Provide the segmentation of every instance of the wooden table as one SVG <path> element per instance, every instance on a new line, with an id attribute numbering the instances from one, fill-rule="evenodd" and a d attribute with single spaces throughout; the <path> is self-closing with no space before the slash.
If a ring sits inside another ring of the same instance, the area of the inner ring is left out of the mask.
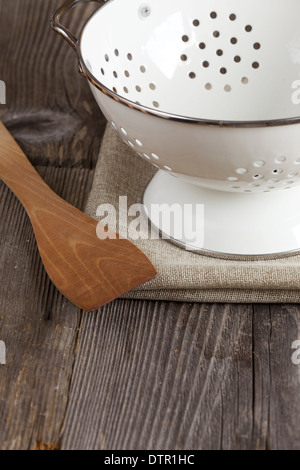
<path id="1" fill-rule="evenodd" d="M 81 311 L 69 303 L 51 284 L 42 266 L 29 220 L 23 208 L 4 184 L 0 183 L 0 340 L 5 342 L 7 350 L 7 365 L 0 365 L 0 448 L 5 449 L 31 449 L 45 446 L 64 449 L 151 449 L 300 449 L 300 366 L 292 363 L 292 343 L 300 338 L 300 309 L 298 305 L 255 305 L 195 304 L 168 302 L 118 300 L 92 314 Z M 105 123 L 85 80 L 78 76 L 74 52 L 49 28 L 49 18 L 63 0 L 0 0 L 0 77 L 7 85 L 7 105 L 0 105 L 0 116 L 44 179 L 61 196 L 83 210 L 90 189 Z M 73 32 L 77 30 L 96 4 L 77 7 L 67 21 Z"/>

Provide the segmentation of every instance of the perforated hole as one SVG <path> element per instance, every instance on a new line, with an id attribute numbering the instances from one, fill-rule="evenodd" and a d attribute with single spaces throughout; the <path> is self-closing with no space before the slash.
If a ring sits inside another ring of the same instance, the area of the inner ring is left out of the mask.
<path id="1" fill-rule="evenodd" d="M 271 172 L 274 174 L 280 174 L 284 171 L 281 169 L 275 169 Z"/>
<path id="2" fill-rule="evenodd" d="M 128 53 L 127 56 L 128 60 L 131 61 L 132 61 L 133 57 L 131 53 Z"/>
<path id="3" fill-rule="evenodd" d="M 140 86 L 138 84 L 136 87 L 137 92 L 141 92 L 142 90 Z"/>
<path id="4" fill-rule="evenodd" d="M 189 76 L 191 79 L 195 79 L 196 77 L 196 76 L 195 72 L 191 72 L 190 71 Z"/>
<path id="5" fill-rule="evenodd" d="M 103 68 L 101 68 L 101 74 L 104 75 L 105 75 L 105 72 Z"/>
<path id="6" fill-rule="evenodd" d="M 189 37 L 187 35 L 183 35 L 182 37 L 182 41 L 184 42 L 188 42 L 189 41 Z"/>
<path id="7" fill-rule="evenodd" d="M 123 128 L 121 128 L 121 131 L 123 135 L 127 136 L 127 131 Z"/>
<path id="8" fill-rule="evenodd" d="M 105 61 L 108 62 L 109 62 L 109 58 L 108 54 L 105 54 L 104 58 L 105 56 Z"/>
<path id="9" fill-rule="evenodd" d="M 236 37 L 232 37 L 230 41 L 232 45 L 233 43 L 233 45 L 237 44 L 238 40 Z"/>
<path id="10" fill-rule="evenodd" d="M 151 83 L 150 82 L 149 87 L 151 90 L 155 90 L 156 89 L 156 85 L 153 83 Z"/>
<path id="11" fill-rule="evenodd" d="M 256 180 L 260 180 L 264 177 L 260 174 L 256 174 L 252 177 Z"/>
<path id="12" fill-rule="evenodd" d="M 232 89 L 230 85 L 225 85 L 224 90 L 227 92 L 231 92 Z"/>
<path id="13" fill-rule="evenodd" d="M 223 50 L 219 49 L 216 51 L 216 53 L 218 56 L 222 56 L 223 54 Z"/>
<path id="14" fill-rule="evenodd" d="M 253 29 L 251 25 L 247 25 L 245 28 L 246 32 L 251 32 L 252 30 Z"/>
<path id="15" fill-rule="evenodd" d="M 187 61 L 187 56 L 184 54 L 183 53 L 180 57 L 180 58 L 183 62 L 186 61 Z"/>
<path id="16" fill-rule="evenodd" d="M 222 74 L 226 74 L 227 73 L 227 69 L 224 67 L 223 66 L 220 70 L 221 75 Z"/>
<path id="17" fill-rule="evenodd" d="M 248 84 L 249 83 L 249 79 L 247 77 L 243 77 L 241 81 L 243 84 Z"/>
<path id="18" fill-rule="evenodd" d="M 173 171 L 172 170 L 169 166 L 164 166 L 165 169 L 169 171 Z"/>
<path id="19" fill-rule="evenodd" d="M 117 93 L 117 91 L 116 87 L 114 87 L 112 88 L 115 93 Z"/>
<path id="20" fill-rule="evenodd" d="M 247 173 L 247 169 L 245 168 L 238 168 L 237 170 L 236 168 L 236 173 L 240 175 L 246 174 Z"/>
<path id="21" fill-rule="evenodd" d="M 209 66 L 209 62 L 208 61 L 204 61 L 202 64 L 204 68 L 208 68 Z"/>
<path id="22" fill-rule="evenodd" d="M 229 18 L 231 21 L 235 21 L 236 19 L 236 14 L 232 13 L 233 14 L 230 14 Z"/>
<path id="23" fill-rule="evenodd" d="M 220 32 L 218 31 L 214 31 L 213 34 L 214 37 L 216 38 L 220 37 Z"/>
<path id="24" fill-rule="evenodd" d="M 142 147 L 142 145 L 143 145 L 141 141 L 137 139 L 135 139 L 136 144 L 140 147 Z"/>
<path id="25" fill-rule="evenodd" d="M 159 160 L 159 158 L 155 153 L 151 153 L 151 155 L 154 159 Z"/>
<path id="26" fill-rule="evenodd" d="M 207 90 L 211 90 L 212 88 L 212 84 L 210 83 L 206 83 L 205 86 L 206 91 Z"/>
<path id="27" fill-rule="evenodd" d="M 216 19 L 217 17 L 217 13 L 214 11 L 210 13 L 210 17 L 213 19 Z"/>
<path id="28" fill-rule="evenodd" d="M 238 181 L 238 178 L 236 177 L 228 177 L 228 181 L 235 182 L 233 181 Z"/>
<path id="29" fill-rule="evenodd" d="M 237 63 L 241 62 L 241 57 L 237 55 L 237 56 L 234 57 L 234 61 Z"/>
<path id="30" fill-rule="evenodd" d="M 281 156 L 275 159 L 276 164 L 277 163 L 283 163 L 285 162 L 287 158 L 285 156 Z"/>
<path id="31" fill-rule="evenodd" d="M 193 22 L 193 24 L 196 28 L 197 27 L 200 25 L 200 21 L 197 19 L 196 18 Z"/>
<path id="32" fill-rule="evenodd" d="M 119 57 L 117 56 L 119 56 L 119 52 L 118 49 L 115 49 L 114 52 L 115 56 Z"/>
<path id="33" fill-rule="evenodd" d="M 261 48 L 261 44 L 257 42 L 255 43 L 254 43 L 253 47 L 255 48 L 253 49 L 259 50 Z"/>
<path id="34" fill-rule="evenodd" d="M 140 68 L 140 70 L 143 74 L 144 73 L 146 72 L 146 68 L 143 64 Z"/>
<path id="35" fill-rule="evenodd" d="M 124 74 L 128 79 L 130 76 L 130 74 L 127 69 L 126 71 L 125 69 Z"/>
<path id="36" fill-rule="evenodd" d="M 202 43 L 199 43 L 199 48 L 203 50 L 204 49 L 206 48 L 206 44 L 204 42 L 200 42 Z"/>
<path id="37" fill-rule="evenodd" d="M 113 71 L 113 76 L 116 78 L 118 78 L 118 75 L 116 71 Z"/>
<path id="38" fill-rule="evenodd" d="M 134 144 L 130 141 L 127 141 L 127 142 L 131 148 L 134 148 Z"/>
<path id="39" fill-rule="evenodd" d="M 157 108 L 159 107 L 159 102 L 155 101 L 153 101 L 153 106 Z"/>
<path id="40" fill-rule="evenodd" d="M 259 64 L 258 62 L 254 62 L 253 61 L 252 66 L 254 69 L 258 69 L 260 65 Z"/>
<path id="41" fill-rule="evenodd" d="M 129 93 L 129 91 L 127 87 L 123 87 L 124 92 L 127 94 Z"/>
<path id="42" fill-rule="evenodd" d="M 265 164 L 265 162 L 261 160 L 257 161 L 256 161 L 252 164 L 256 167 L 259 168 L 264 166 Z"/>

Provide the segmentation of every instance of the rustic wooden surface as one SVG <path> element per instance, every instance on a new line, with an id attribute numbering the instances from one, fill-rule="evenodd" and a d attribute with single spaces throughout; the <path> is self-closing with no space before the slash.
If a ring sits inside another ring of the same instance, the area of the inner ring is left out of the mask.
<path id="1" fill-rule="evenodd" d="M 300 307 L 296 305 L 248 305 L 196 304 L 118 300 L 91 314 L 79 310 L 62 297 L 51 284 L 42 266 L 29 220 L 20 204 L 4 184 L 0 184 L 0 340 L 6 341 L 7 365 L 0 365 L 0 445 L 1 449 L 202 449 L 300 449 L 300 367 L 292 363 L 292 343 L 300 338 Z M 50 15 L 63 0 L 0 0 L 0 78 L 7 84 L 7 106 L 0 105 L 0 116 L 44 179 L 58 194 L 80 209 L 84 207 L 89 190 L 104 128 L 104 121 L 85 81 L 77 74 L 75 57 L 70 48 L 48 28 Z M 86 5 L 74 11 L 67 21 L 75 32 L 92 8 Z"/>

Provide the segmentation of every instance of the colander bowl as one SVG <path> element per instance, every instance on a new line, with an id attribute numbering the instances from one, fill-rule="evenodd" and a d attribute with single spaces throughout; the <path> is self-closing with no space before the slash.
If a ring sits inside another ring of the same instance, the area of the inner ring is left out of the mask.
<path id="1" fill-rule="evenodd" d="M 184 3 L 174 0 L 122 0 L 98 1 L 102 6 L 85 24 L 78 40 L 60 22 L 61 17 L 80 0 L 69 0 L 57 11 L 52 20 L 52 26 L 77 52 L 80 72 L 88 78 L 94 96 L 107 120 L 125 143 L 160 170 L 151 182 L 144 195 L 145 207 L 160 203 L 176 204 L 199 203 L 205 206 L 205 241 L 203 246 L 195 246 L 184 239 L 174 241 L 199 252 L 219 256 L 260 256 L 271 257 L 293 255 L 300 249 L 300 31 L 299 26 L 300 2 L 296 0 L 255 0 L 244 2 L 233 0 L 189 0 Z M 151 220 L 162 232 L 166 232 L 162 223 Z"/>

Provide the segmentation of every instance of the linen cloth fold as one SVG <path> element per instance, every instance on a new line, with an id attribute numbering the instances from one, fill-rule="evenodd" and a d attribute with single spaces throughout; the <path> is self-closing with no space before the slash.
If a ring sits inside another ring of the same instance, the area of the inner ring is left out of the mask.
<path id="1" fill-rule="evenodd" d="M 123 298 L 131 298 L 196 302 L 255 303 L 300 303 L 300 255 L 275 260 L 237 261 L 217 259 L 197 254 L 178 247 L 167 240 L 138 239 L 133 241 L 152 261 L 158 272 L 158 276 L 154 279 L 125 294 Z M 86 208 L 86 213 L 97 220 L 97 207 L 102 204 L 111 204 L 117 211 L 119 206 L 119 196 L 127 196 L 127 207 L 137 203 L 141 204 L 144 191 L 157 170 L 151 165 L 141 158 L 122 141 L 111 127 L 107 126 L 102 144 L 91 191 Z M 121 225 L 117 227 L 121 234 L 127 231 L 126 225 L 133 219 L 126 221 L 128 211 L 124 208 L 121 216 Z M 143 238 L 147 238 L 149 234 L 145 233 Z"/>

